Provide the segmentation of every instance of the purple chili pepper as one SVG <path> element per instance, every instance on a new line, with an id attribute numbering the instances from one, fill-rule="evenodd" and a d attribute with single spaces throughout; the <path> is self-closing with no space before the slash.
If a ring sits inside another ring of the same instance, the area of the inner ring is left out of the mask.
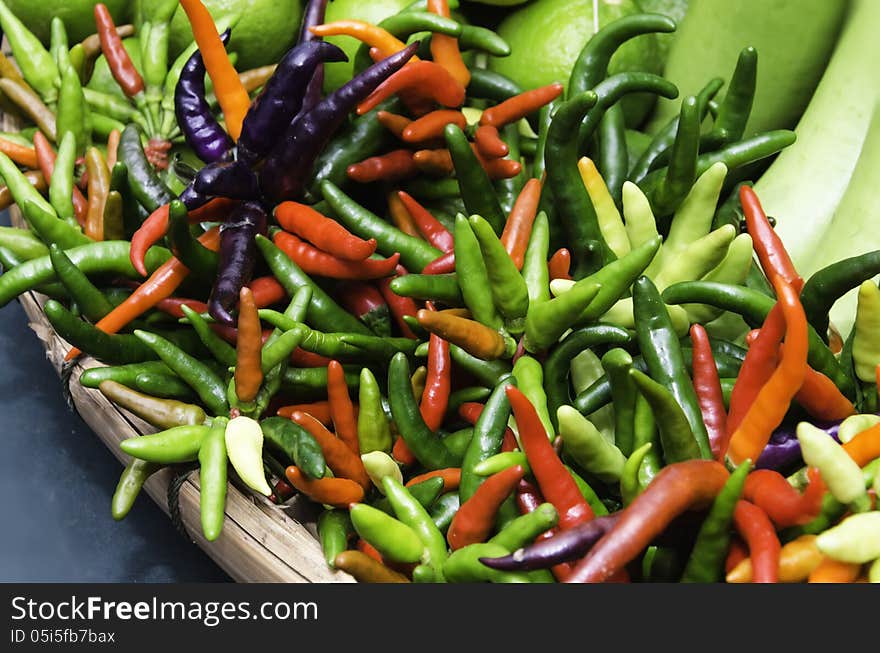
<path id="1" fill-rule="evenodd" d="M 311 32 L 309 28 L 324 23 L 328 0 L 310 0 L 304 12 L 298 43 L 305 43 L 323 40 Z M 319 63 L 314 72 L 304 95 L 301 112 L 306 112 L 321 100 L 324 80 L 324 68 L 323 63 Z"/>
<path id="2" fill-rule="evenodd" d="M 204 205 L 213 198 L 199 193 L 194 189 L 193 182 L 192 182 L 179 194 L 178 199 L 191 211 L 197 209 Z"/>
<path id="3" fill-rule="evenodd" d="M 480 561 L 491 568 L 507 571 L 526 571 L 550 568 L 557 564 L 578 559 L 587 553 L 597 541 L 609 531 L 619 520 L 621 512 L 617 512 L 601 516 L 567 530 L 558 532 L 552 536 L 520 549 L 507 556 L 493 558 L 481 557 Z"/>
<path id="4" fill-rule="evenodd" d="M 193 182 L 194 191 L 200 195 L 214 197 L 219 196 L 231 199 L 252 200 L 259 197 L 259 186 L 256 175 L 248 165 L 241 160 L 226 162 L 218 162 L 206 165 L 199 170 Z"/>
<path id="5" fill-rule="evenodd" d="M 755 468 L 777 470 L 786 468 L 796 463 L 801 457 L 801 446 L 796 434 L 796 424 L 775 431 L 755 463 Z M 838 439 L 837 435 L 841 421 L 814 423 L 817 427 L 823 430 L 836 440 Z"/>
<path id="6" fill-rule="evenodd" d="M 346 119 L 352 110 L 390 76 L 402 68 L 418 49 L 418 42 L 378 62 L 323 99 L 310 111 L 297 117 L 286 131 L 281 141 L 273 148 L 260 173 L 260 181 L 263 192 L 270 199 L 277 202 L 295 198 L 306 182 L 315 160 L 329 139 Z"/>
<path id="7" fill-rule="evenodd" d="M 259 202 L 247 201 L 241 203 L 230 216 L 228 221 L 220 227 L 220 243 L 218 272 L 208 303 L 209 314 L 219 322 L 228 325 L 234 325 L 235 320 L 231 313 L 237 304 L 241 288 L 250 281 L 255 263 L 255 235 L 267 233 L 268 218 L 264 208 Z"/>
<path id="8" fill-rule="evenodd" d="M 214 115 L 206 99 L 205 80 L 206 69 L 200 51 L 196 50 L 183 67 L 175 91 L 175 115 L 186 142 L 200 159 L 206 163 L 218 161 L 228 157 L 233 147 L 233 142 Z M 227 30 L 221 35 L 225 45 L 228 40 L 231 32 Z"/>
<path id="9" fill-rule="evenodd" d="M 348 58 L 339 47 L 321 40 L 297 45 L 290 49 L 283 58 L 257 98 L 253 101 L 243 121 L 242 131 L 237 144 L 238 159 L 250 165 L 262 159 L 276 143 L 279 135 L 286 129 L 302 107 L 307 88 L 317 67 L 324 61 L 344 61 Z"/>

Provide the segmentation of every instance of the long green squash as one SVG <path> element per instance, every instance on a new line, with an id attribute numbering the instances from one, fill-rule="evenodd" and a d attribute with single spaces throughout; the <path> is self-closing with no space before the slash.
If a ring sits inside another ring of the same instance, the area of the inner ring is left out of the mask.
<path id="1" fill-rule="evenodd" d="M 799 271 L 805 276 L 817 270 L 829 241 L 837 242 L 838 236 L 828 230 L 835 212 L 848 186 L 865 139 L 874 106 L 880 97 L 880 76 L 877 71 L 877 63 L 880 59 L 880 3 L 876 0 L 854 0 L 835 51 L 810 103 L 796 128 L 797 142 L 783 152 L 757 182 L 755 188 L 765 210 L 777 220 L 777 230 Z M 848 245 L 844 242 L 843 257 L 850 256 Z"/>

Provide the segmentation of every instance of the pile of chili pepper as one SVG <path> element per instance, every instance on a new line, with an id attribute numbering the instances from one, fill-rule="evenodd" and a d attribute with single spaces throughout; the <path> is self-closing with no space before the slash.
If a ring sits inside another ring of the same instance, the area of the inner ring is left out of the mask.
<path id="1" fill-rule="evenodd" d="M 66 366 L 88 357 L 98 362 L 73 379 L 155 426 L 154 432 L 121 442 L 130 458 L 113 497 L 113 518 L 127 515 L 148 476 L 163 468 L 198 462 L 202 534 L 208 542 L 222 537 L 228 482 L 275 503 L 306 499 L 318 507 L 317 531 L 327 564 L 365 582 L 830 582 L 880 580 L 878 339 L 880 251 L 841 261 L 805 279 L 798 274 L 744 174 L 794 140 L 787 130 L 743 138 L 755 93 L 757 53 L 744 49 L 722 100 L 720 80 L 710 80 L 643 149 L 627 147 L 619 101 L 632 92 L 675 98 L 679 89 L 658 75 L 636 72 L 608 75 L 608 63 L 622 44 L 642 34 L 674 31 L 674 21 L 652 13 L 626 17 L 605 26 L 584 46 L 569 80 L 528 91 L 484 67 L 485 57 L 510 53 L 496 33 L 453 20 L 454 1 L 421 0 L 377 25 L 352 20 L 324 23 L 325 0 L 309 1 L 297 44 L 260 76 L 237 73 L 224 45 L 231 31 L 213 21 L 200 0 L 180 0 L 193 28 L 195 44 L 167 68 L 167 22 L 178 2 L 155 2 L 143 42 L 155 49 L 143 74 L 133 69 L 101 4 L 96 9 L 99 46 L 132 105 L 110 116 L 82 89 L 85 46 L 68 49 L 58 20 L 50 53 L 41 49 L 0 2 L 0 19 L 18 64 L 0 59 L 1 85 L 18 75 L 48 110 L 35 130 L 0 136 L 0 169 L 7 203 L 17 203 L 29 228 L 0 228 L 0 306 L 31 290 L 45 295 L 44 314 L 69 347 Z M 347 57 L 322 37 L 345 34 L 362 41 L 350 82 L 324 95 L 323 64 Z M 182 138 L 204 165 L 160 172 L 150 137 Z M 835 299 L 856 288 L 860 298 L 853 332 L 841 338 L 827 318 Z"/>

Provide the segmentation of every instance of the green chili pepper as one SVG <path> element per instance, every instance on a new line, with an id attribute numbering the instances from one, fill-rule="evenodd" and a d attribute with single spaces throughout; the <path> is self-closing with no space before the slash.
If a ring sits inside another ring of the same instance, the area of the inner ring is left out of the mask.
<path id="1" fill-rule="evenodd" d="M 531 469 L 524 451 L 510 451 L 495 454 L 485 459 L 474 467 L 474 473 L 479 476 L 486 477 L 517 465 L 522 466 L 526 474 L 530 474 Z"/>
<path id="2" fill-rule="evenodd" d="M 169 219 L 168 242 L 171 249 L 177 259 L 182 262 L 198 280 L 213 280 L 216 275 L 219 262 L 219 257 L 218 253 L 207 248 L 196 239 L 191 231 L 188 219 L 188 211 L 185 205 L 178 200 L 171 200 L 169 207 Z"/>
<path id="3" fill-rule="evenodd" d="M 349 540 L 354 532 L 353 526 L 347 510 L 335 509 L 326 509 L 319 516 L 317 520 L 317 529 L 325 559 L 330 567 L 334 567 L 336 555 L 347 549 Z"/>
<path id="4" fill-rule="evenodd" d="M 428 264 L 440 256 L 441 252 L 423 240 L 406 234 L 355 202 L 329 180 L 323 180 L 320 186 L 324 198 L 330 205 L 342 224 L 356 234 L 366 238 L 375 238 L 378 243 L 378 251 L 388 257 L 399 251 L 401 263 L 410 271 L 419 272 Z"/>
<path id="5" fill-rule="evenodd" d="M 693 281 L 673 284 L 663 291 L 663 301 L 670 304 L 700 303 L 709 305 L 741 315 L 750 327 L 756 328 L 761 325 L 775 303 L 774 299 L 765 295 L 758 291 L 742 287 L 702 281 Z M 852 396 L 854 391 L 853 383 L 846 376 L 836 358 L 812 327 L 808 329 L 809 348 L 808 359 L 810 366 L 826 375 L 848 396 Z"/>
<path id="6" fill-rule="evenodd" d="M 422 418 L 418 404 L 413 395 L 410 379 L 410 368 L 405 354 L 399 352 L 391 359 L 388 375 L 388 397 L 392 416 L 400 434 L 418 461 L 428 469 L 438 469 L 456 466 L 455 456 L 449 451 L 443 443 L 427 426 Z"/>
<path id="7" fill-rule="evenodd" d="M 633 452 L 634 433 L 633 435 L 635 404 L 638 393 L 628 373 L 632 367 L 633 361 L 629 353 L 620 348 L 614 348 L 607 352 L 601 359 L 602 365 L 605 370 L 611 384 L 612 399 L 614 404 L 615 428 L 615 445 L 625 457 Z"/>
<path id="8" fill-rule="evenodd" d="M 651 377 L 674 397 L 690 426 L 691 436 L 697 444 L 697 457 L 711 458 L 712 454 L 698 401 L 681 353 L 681 349 L 666 308 L 655 285 L 646 277 L 642 276 L 635 282 L 633 290 L 634 310 L 637 338 Z M 669 460 L 683 460 L 680 455 L 692 457 L 689 446 L 674 452 L 667 452 L 666 441 L 669 436 L 662 436 L 664 430 L 661 425 L 661 436 L 664 440 L 664 455 Z M 684 442 L 670 443 L 674 450 Z M 652 405 L 656 413 L 659 406 Z M 640 389 L 646 387 L 639 382 Z"/>
<path id="9" fill-rule="evenodd" d="M 441 477 L 435 476 L 407 487 L 411 495 L 426 509 L 430 509 L 442 492 L 444 485 L 444 481 Z M 394 513 L 390 501 L 384 497 L 372 504 L 372 506 L 389 514 Z"/>
<path id="10" fill-rule="evenodd" d="M 149 371 L 138 373 L 134 379 L 133 387 L 143 393 L 157 397 L 175 399 L 195 399 L 196 397 L 191 388 L 182 381 L 177 376 L 170 373 L 164 374 Z"/>
<path id="11" fill-rule="evenodd" d="M 201 425 L 185 425 L 171 428 L 157 433 L 129 438 L 120 442 L 120 447 L 125 453 L 149 462 L 164 464 L 173 464 L 197 460 L 199 449 L 204 439 L 211 430 L 211 426 Z"/>
<path id="12" fill-rule="evenodd" d="M 511 552 L 515 551 L 532 543 L 536 537 L 554 527 L 558 522 L 558 513 L 551 503 L 542 503 L 533 510 L 518 517 L 510 522 L 489 540 L 488 543 L 500 546 Z"/>
<path id="13" fill-rule="evenodd" d="M 562 438 L 565 452 L 581 467 L 604 482 L 611 483 L 618 482 L 622 473 L 626 458 L 616 446 L 606 440 L 594 425 L 571 406 L 561 406 L 557 412 L 557 418 L 559 422 L 559 433 Z"/>
<path id="14" fill-rule="evenodd" d="M 473 151 L 464 133 L 457 125 L 449 124 L 444 131 L 447 146 L 451 154 L 462 198 L 469 214 L 482 216 L 489 224 L 496 234 L 500 234 L 504 226 L 505 218 L 492 183 Z"/>
<path id="15" fill-rule="evenodd" d="M 184 380 L 198 395 L 211 412 L 217 415 L 224 415 L 229 408 L 226 398 L 225 385 L 220 377 L 208 366 L 186 353 L 168 340 L 155 334 L 140 330 L 135 330 L 134 334 L 144 343 L 158 355 L 161 360 Z"/>
<path id="16" fill-rule="evenodd" d="M 681 582 L 690 583 L 710 583 L 720 581 L 724 575 L 724 561 L 729 548 L 734 509 L 742 494 L 746 478 L 752 467 L 751 461 L 747 460 L 742 462 L 731 475 L 715 499 L 709 512 L 702 524 L 681 577 Z"/>
<path id="17" fill-rule="evenodd" d="M 621 105 L 615 105 L 608 110 L 599 125 L 598 136 L 599 149 L 597 167 L 612 197 L 618 206 L 622 200 L 622 186 L 626 180 L 629 167 L 629 155 L 627 147 L 625 116 Z"/>
<path id="18" fill-rule="evenodd" d="M 528 572 L 516 572 L 495 570 L 483 564 L 479 558 L 503 557 L 510 554 L 510 551 L 496 544 L 482 543 L 474 543 L 463 547 L 453 552 L 448 558 L 443 566 L 443 572 L 449 582 L 468 583 L 480 582 L 503 583 L 531 583 L 532 579 Z"/>
<path id="19" fill-rule="evenodd" d="M 42 241 L 48 243 L 54 243 L 65 250 L 82 245 L 86 245 L 93 242 L 83 234 L 78 225 L 74 226 L 69 222 L 57 218 L 53 213 L 48 211 L 39 204 L 35 203 L 28 199 L 21 204 L 23 214 L 29 225 Z"/>
<path id="20" fill-rule="evenodd" d="M 742 50 L 739 56 L 736 67 L 728 85 L 727 93 L 719 106 L 719 110 L 714 122 L 713 127 L 707 138 L 709 147 L 718 147 L 725 144 L 739 141 L 743 135 L 751 112 L 756 90 L 758 61 L 758 54 L 755 48 L 747 47 Z"/>
<path id="21" fill-rule="evenodd" d="M 490 224 L 479 215 L 472 215 L 468 221 L 479 246 L 484 261 L 493 302 L 504 321 L 505 326 L 510 333 L 517 335 L 523 332 L 526 315 L 529 307 L 529 292 L 525 281 Z"/>
<path id="22" fill-rule="evenodd" d="M 446 533 L 456 512 L 459 510 L 461 503 L 460 498 L 458 493 L 453 491 L 443 494 L 435 501 L 430 510 L 430 516 L 436 528 L 443 533 Z M 430 583 L 433 579 L 426 581 Z"/>
<path id="23" fill-rule="evenodd" d="M 142 373 L 152 373 L 175 377 L 174 373 L 161 361 L 156 360 L 147 362 L 113 366 L 102 366 L 94 367 L 84 370 L 79 378 L 79 383 L 83 386 L 88 388 L 97 389 L 101 382 L 109 379 L 130 387 L 135 387 L 137 376 Z"/>
<path id="24" fill-rule="evenodd" d="M 314 437 L 303 428 L 291 420 L 280 417 L 270 417 L 262 420 L 260 424 L 267 445 L 276 452 L 285 455 L 285 463 L 297 465 L 308 477 L 315 479 L 323 478 L 326 472 L 326 463 L 321 449 Z"/>
<path id="25" fill-rule="evenodd" d="M 434 574 L 434 582 L 444 582 L 444 563 L 447 558 L 447 548 L 445 539 L 425 509 L 400 482 L 390 477 L 384 477 L 383 482 L 385 493 L 391 504 L 398 519 L 414 530 L 424 547 L 425 551 L 422 561 L 431 567 Z"/>
<path id="26" fill-rule="evenodd" d="M 31 87 L 38 91 L 45 101 L 50 104 L 54 102 L 56 97 L 56 84 L 59 78 L 59 72 L 54 60 L 49 52 L 45 49 L 40 41 L 15 15 L 4 3 L 0 2 L 0 25 L 7 39 L 24 78 Z"/>
<path id="27" fill-rule="evenodd" d="M 659 427 L 664 460 L 669 464 L 701 457 L 700 449 L 684 411 L 670 390 L 637 369 L 632 369 L 628 372 L 639 390 L 651 407 Z"/>
<path id="28" fill-rule="evenodd" d="M 227 455 L 225 437 L 225 432 L 228 420 L 219 416 L 213 420 L 209 433 L 205 437 L 197 454 L 200 465 L 200 515 L 203 534 L 208 541 L 215 541 L 220 535 L 225 517 L 225 506 L 227 487 Z"/>
<path id="29" fill-rule="evenodd" d="M 362 503 L 358 503 L 351 506 L 349 511 L 352 523 L 359 536 L 378 550 L 387 559 L 395 562 L 408 563 L 414 563 L 421 560 L 426 547 L 420 538 L 412 528 L 382 511 Z"/>
<path id="30" fill-rule="evenodd" d="M 486 361 L 475 357 L 454 344 L 450 344 L 450 356 L 453 362 L 475 378 L 479 383 L 492 388 L 506 375 L 511 373 L 511 367 L 509 363 L 501 359 Z M 2 289 L 2 276 L 0 276 L 0 289 Z"/>
<path id="31" fill-rule="evenodd" d="M 118 405 L 128 410 L 156 427 L 164 429 L 182 425 L 198 425 L 205 422 L 206 416 L 202 408 L 198 406 L 173 399 L 154 397 L 137 391 L 111 380 L 105 380 L 100 383 L 99 388 L 101 393 Z"/>
<path id="32" fill-rule="evenodd" d="M 571 362 L 578 354 L 586 349 L 608 344 L 623 345 L 631 342 L 631 336 L 625 330 L 609 325 L 600 325 L 589 327 L 583 327 L 572 332 L 550 350 L 544 362 L 544 384 L 549 414 L 555 430 L 558 424 L 556 420 L 556 413 L 560 406 L 568 404 L 572 401 L 568 378 Z"/>
<path id="33" fill-rule="evenodd" d="M 198 313 L 185 304 L 181 304 L 181 309 L 189 322 L 206 348 L 210 351 L 214 358 L 226 367 L 233 367 L 236 363 L 236 355 L 235 348 L 217 335 L 210 327 L 207 321 Z"/>
<path id="34" fill-rule="evenodd" d="M 383 408 L 381 391 L 374 375 L 368 368 L 363 368 L 361 371 L 359 391 L 358 436 L 360 453 L 368 453 L 374 451 L 390 452 L 392 444 L 392 437 L 389 425 Z M 412 391 L 410 386 L 409 396 L 412 397 Z M 389 394 L 391 389 L 389 379 Z M 398 428 L 403 428 L 399 423 Z"/>
<path id="35" fill-rule="evenodd" d="M 574 287 L 571 291 L 548 301 L 530 304 L 526 320 L 525 336 L 523 343 L 526 350 L 532 352 L 537 352 L 545 350 L 557 342 L 564 332 L 570 328 L 597 297 L 601 289 L 601 284 L 591 281 Z"/>
<path id="36" fill-rule="evenodd" d="M 492 295 L 486 261 L 483 258 L 478 241 L 468 220 L 460 213 L 455 219 L 454 237 L 456 249 L 455 264 L 457 277 L 464 302 L 475 320 L 494 329 L 501 329 L 502 321 L 496 310 Z"/>
<path id="37" fill-rule="evenodd" d="M 158 207 L 169 203 L 174 197 L 172 192 L 156 173 L 147 159 L 141 144 L 142 129 L 136 124 L 129 124 L 122 129 L 118 150 L 119 159 L 126 164 L 128 172 L 128 181 L 133 194 L 141 205 L 149 212 L 155 211 Z"/>
<path id="38" fill-rule="evenodd" d="M 66 62 L 65 66 L 61 70 L 61 83 L 56 114 L 56 139 L 62 139 L 65 134 L 69 132 L 75 136 L 77 152 L 84 152 L 91 144 L 91 129 L 87 106 L 84 96 L 80 79 L 70 62 Z"/>
<path id="39" fill-rule="evenodd" d="M 696 96 L 689 96 L 683 100 L 679 117 L 675 140 L 670 150 L 670 159 L 667 169 L 667 173 L 653 194 L 649 194 L 652 206 L 658 215 L 667 215 L 676 209 L 684 199 L 697 177 L 696 169 L 699 152 L 700 130 L 700 116 Z"/>
<path id="40" fill-rule="evenodd" d="M 162 465 L 137 458 L 132 458 L 123 471 L 121 475 L 111 501 L 111 514 L 114 520 L 118 521 L 123 519 L 130 511 L 146 480 L 153 474 L 161 469 Z"/>
<path id="41" fill-rule="evenodd" d="M 405 297 L 409 297 L 419 300 L 430 300 L 454 307 L 462 306 L 464 302 L 456 273 L 431 275 L 409 274 L 395 277 L 390 283 L 391 290 L 397 294 Z"/>
<path id="42" fill-rule="evenodd" d="M 313 390 L 326 392 L 327 382 L 327 368 L 318 368 L 289 368 L 285 370 L 282 379 L 282 388 L 298 392 Z M 359 370 L 353 370 L 349 367 L 345 371 L 345 380 L 349 388 L 356 389 L 359 384 Z"/>
<path id="43" fill-rule="evenodd" d="M 294 323 L 294 326 L 280 335 L 271 343 L 266 343 L 263 348 L 261 354 L 261 363 L 263 374 L 267 373 L 282 362 L 288 360 L 293 351 L 302 343 L 304 338 L 311 331 L 303 325 Z"/>
<path id="44" fill-rule="evenodd" d="M 651 406 L 641 393 L 637 393 L 633 418 L 634 447 L 635 451 L 647 444 L 652 445 L 644 455 L 643 459 L 637 471 L 639 485 L 643 488 L 647 486 L 660 470 L 663 465 L 660 454 L 660 444 L 655 417 Z"/>
<path id="45" fill-rule="evenodd" d="M 77 305 L 84 316 L 93 323 L 98 321 L 113 310 L 113 306 L 100 290 L 93 285 L 86 275 L 81 272 L 59 246 L 54 243 L 50 245 L 49 254 L 56 275 Z"/>
<path id="46" fill-rule="evenodd" d="M 48 255 L 48 247 L 28 229 L 5 226 L 0 226 L 0 245 L 8 250 L 20 260 L 25 261 L 41 257 Z"/>
<path id="47" fill-rule="evenodd" d="M 319 329 L 329 331 L 343 331 L 367 335 L 371 333 L 363 324 L 337 304 L 331 297 L 306 274 L 282 251 L 268 238 L 257 235 L 256 242 L 273 274 L 291 297 L 302 287 L 307 286 L 313 291 L 306 318 L 309 324 Z"/>
<path id="48" fill-rule="evenodd" d="M 532 165 L 532 176 L 539 179 L 543 178 L 546 163 L 545 157 L 547 137 L 553 114 L 556 110 L 561 102 L 559 97 L 541 108 L 538 115 L 538 139 Z M 544 202 L 544 195 L 548 194 L 550 190 L 545 187 L 542 196 L 542 205 Z"/>
<path id="49" fill-rule="evenodd" d="M 447 448 L 456 458 L 459 465 L 468 448 L 473 437 L 474 429 L 471 427 L 466 427 L 443 437 L 443 443 Z"/>
<path id="50" fill-rule="evenodd" d="M 577 473 L 570 467 L 566 465 L 565 468 L 574 481 L 582 495 L 590 506 L 596 516 L 600 516 L 608 514 L 608 509 L 588 483 Z"/>
<path id="51" fill-rule="evenodd" d="M 624 506 L 629 505 L 639 495 L 643 488 L 640 478 L 640 470 L 646 456 L 654 446 L 651 442 L 647 442 L 638 448 L 627 458 L 622 470 L 620 480 L 620 490 L 621 496 Z"/>
<path id="52" fill-rule="evenodd" d="M 461 477 L 459 487 L 459 495 L 462 501 L 467 501 L 474 493 L 484 479 L 475 472 L 475 467 L 483 461 L 500 451 L 501 446 L 511 411 L 506 392 L 508 386 L 517 386 L 517 379 L 510 374 L 503 377 L 495 386 L 474 426 L 474 432 L 461 463 Z"/>
<path id="53" fill-rule="evenodd" d="M 471 79 L 467 89 L 469 97 L 490 100 L 497 102 L 501 102 L 522 93 L 524 89 L 515 82 L 504 75 L 481 68 L 471 67 Z"/>

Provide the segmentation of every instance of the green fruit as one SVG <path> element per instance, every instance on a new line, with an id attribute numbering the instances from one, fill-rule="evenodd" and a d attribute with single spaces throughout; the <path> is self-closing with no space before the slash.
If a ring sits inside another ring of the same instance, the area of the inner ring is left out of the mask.
<path id="1" fill-rule="evenodd" d="M 286 0 L 282 3 L 275 0 L 202 0 L 215 20 L 228 16 L 239 16 L 233 27 L 228 50 L 238 53 L 237 69 L 244 70 L 276 63 L 297 40 L 303 11 L 303 2 L 299 0 Z M 185 12 L 179 7 L 172 18 L 171 37 L 171 56 L 176 57 L 194 38 Z"/>
<path id="2" fill-rule="evenodd" d="M 104 55 L 100 55 L 95 61 L 94 69 L 90 79 L 86 86 L 90 89 L 122 98 L 126 97 L 124 93 L 112 75 Z M 141 58 L 140 43 L 138 37 L 130 37 L 123 40 L 123 45 L 128 53 L 135 67 L 141 71 Z"/>
<path id="3" fill-rule="evenodd" d="M 59 16 L 64 22 L 71 46 L 95 32 L 94 6 L 99 2 L 91 0 L 4 0 L 7 6 L 45 45 L 49 45 L 51 17 Z M 125 24 L 129 19 L 129 2 L 125 0 L 104 0 L 103 4 L 107 6 L 116 24 Z"/>
<path id="4" fill-rule="evenodd" d="M 647 13 L 657 13 L 667 16 L 675 21 L 677 25 L 681 24 L 687 12 L 689 4 L 689 0 L 637 0 L 642 10 Z M 660 52 L 661 60 L 665 61 L 668 56 L 668 53 L 675 38 L 675 33 L 656 35 Z"/>
<path id="5" fill-rule="evenodd" d="M 678 100 L 661 100 L 648 128 L 650 132 L 658 129 L 679 112 L 681 99 L 696 93 L 711 79 L 717 76 L 729 81 L 741 50 L 749 46 L 756 48 L 758 55 L 757 90 L 752 112 L 745 134 L 746 138 L 760 131 L 794 127 L 814 92 L 834 46 L 848 3 L 841 0 L 736 0 L 692 0 L 671 47 L 664 74 L 680 91 Z"/>
<path id="6" fill-rule="evenodd" d="M 511 55 L 503 58 L 491 58 L 489 68 L 507 76 L 528 90 L 557 82 L 567 83 L 573 66 L 585 44 L 594 33 L 594 0 L 538 0 L 510 13 L 501 23 L 497 31 L 511 45 Z M 662 64 L 655 34 L 640 36 L 625 43 L 610 61 L 609 74 L 631 71 L 661 72 Z M 635 0 L 599 0 L 598 25 L 603 27 L 614 20 L 641 11 Z M 640 95 L 624 98 L 622 104 L 629 127 L 639 125 L 650 111 L 655 100 L 654 96 Z"/>
<path id="7" fill-rule="evenodd" d="M 354 19 L 376 24 L 389 17 L 396 14 L 412 3 L 412 0 L 379 0 L 367 2 L 360 0 L 335 0 L 327 5 L 325 23 L 333 22 L 346 19 Z M 330 63 L 325 65 L 325 91 L 331 91 L 341 86 L 351 79 L 353 71 L 354 59 L 361 42 L 353 37 L 345 36 L 332 36 L 325 39 L 341 48 L 349 58 L 347 62 Z"/>

